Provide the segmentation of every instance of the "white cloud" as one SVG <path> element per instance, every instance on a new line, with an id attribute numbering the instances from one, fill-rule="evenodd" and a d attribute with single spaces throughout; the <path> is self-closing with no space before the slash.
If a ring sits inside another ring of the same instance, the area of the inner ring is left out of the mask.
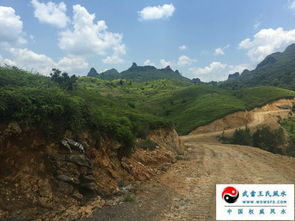
<path id="1" fill-rule="evenodd" d="M 226 80 L 228 77 L 228 75 L 237 72 L 241 72 L 246 69 L 250 67 L 249 66 L 244 64 L 240 65 L 230 65 L 215 61 L 213 62 L 207 66 L 198 68 L 190 69 L 195 77 L 197 77 L 206 82 L 211 81 L 219 81 Z"/>
<path id="2" fill-rule="evenodd" d="M 198 68 L 196 71 L 196 73 L 203 75 L 201 74 L 207 74 L 218 71 L 222 69 L 224 69 L 228 66 L 225 64 L 220 63 L 222 62 L 212 62 L 211 64 L 202 68 Z"/>
<path id="3" fill-rule="evenodd" d="M 236 72 L 242 73 L 245 69 L 250 69 L 251 67 L 250 65 L 246 64 L 242 64 L 240 65 L 228 65 L 229 71 L 228 69 L 228 74 L 232 74 Z"/>
<path id="4" fill-rule="evenodd" d="M 224 52 L 222 48 L 216 48 L 214 52 L 214 55 L 218 56 L 219 55 L 224 55 Z"/>
<path id="5" fill-rule="evenodd" d="M 180 47 L 179 45 L 179 50 L 186 50 L 187 48 L 187 46 L 185 45 L 181 45 Z"/>
<path id="6" fill-rule="evenodd" d="M 9 51 L 12 56 L 12 60 L 15 64 L 17 66 L 24 69 L 35 72 L 40 72 L 48 75 L 51 69 L 54 65 L 54 63 L 52 59 L 43 54 L 38 54 L 25 48 L 25 49 L 10 48 Z"/>
<path id="7" fill-rule="evenodd" d="M 122 63 L 123 61 L 123 59 L 116 55 L 111 55 L 113 56 L 107 56 L 106 58 L 102 59 L 102 62 L 106 64 L 115 64 Z"/>
<path id="8" fill-rule="evenodd" d="M 163 69 L 164 68 L 171 65 L 171 62 L 169 61 L 164 60 L 166 59 L 160 59 L 160 65 Z"/>
<path id="9" fill-rule="evenodd" d="M 258 32 L 254 35 L 253 39 L 248 38 L 244 40 L 239 43 L 239 49 L 243 49 L 247 50 L 247 54 L 252 61 L 255 62 L 259 62 L 263 60 L 266 56 L 272 53 L 279 51 L 281 51 L 290 44 L 295 42 L 295 29 L 289 30 L 284 30 L 282 27 L 275 29 L 270 28 L 268 29 L 263 29 Z"/>
<path id="10" fill-rule="evenodd" d="M 154 66 L 156 65 L 152 62 L 150 62 L 152 61 L 148 59 L 144 61 L 144 65 L 147 66 Z"/>
<path id="11" fill-rule="evenodd" d="M 87 9 L 79 5 L 73 5 L 73 30 L 67 30 L 60 33 L 59 46 L 62 49 L 72 54 L 81 56 L 82 55 L 103 55 L 108 56 L 102 60 L 106 63 L 117 63 L 122 62 L 122 58 L 120 56 L 126 54 L 126 47 L 122 42 L 123 34 L 109 32 L 105 21 L 101 20 L 95 23 L 94 22 L 95 18 L 95 14 L 90 14 Z M 111 50 L 113 55 L 107 55 Z"/>
<path id="12" fill-rule="evenodd" d="M 56 62 L 49 57 L 43 54 L 39 54 L 30 50 L 26 48 L 22 49 L 18 48 L 11 48 L 7 50 L 11 55 L 12 59 L 3 59 L 0 55 L 0 63 L 4 64 L 13 65 L 26 70 L 34 72 L 38 72 L 47 75 L 50 73 L 52 68 L 57 68 L 70 74 L 81 74 L 81 71 L 85 71 L 89 66 L 87 62 L 83 58 L 74 56 L 71 55 L 63 58 Z"/>
<path id="13" fill-rule="evenodd" d="M 69 22 L 69 19 L 66 15 L 67 8 L 64 2 L 60 2 L 59 4 L 49 1 L 48 3 L 42 3 L 37 0 L 31 0 L 31 4 L 33 5 L 34 9 L 34 15 L 40 22 L 45 23 L 46 23 L 62 28 L 66 27 Z"/>
<path id="14" fill-rule="evenodd" d="M 181 66 L 188 65 L 192 64 L 192 63 L 197 61 L 196 59 L 192 59 L 185 55 L 183 55 L 179 57 L 177 63 L 177 65 Z"/>
<path id="15" fill-rule="evenodd" d="M 64 57 L 55 64 L 55 67 L 59 68 L 61 70 L 69 73 L 70 74 L 81 74 L 83 71 L 89 67 L 89 65 L 83 58 L 69 55 L 71 56 Z"/>
<path id="16" fill-rule="evenodd" d="M 0 6 L 0 43 L 5 44 L 22 43 L 26 43 L 26 41 L 22 36 L 24 35 L 23 30 L 23 23 L 21 19 L 18 15 L 15 14 L 15 10 L 13 8 L 9 7 Z"/>
<path id="17" fill-rule="evenodd" d="M 0 54 L 0 65 L 2 66 L 3 65 L 14 66 L 17 64 L 15 62 L 9 59 L 5 58 L 3 58 Z"/>
<path id="18" fill-rule="evenodd" d="M 291 9 L 295 9 L 295 0 L 289 0 L 289 3 L 288 8 Z"/>
<path id="19" fill-rule="evenodd" d="M 140 11 L 138 12 L 140 19 L 141 20 L 150 20 L 163 19 L 168 18 L 172 16 L 175 10 L 175 7 L 172 5 L 174 4 L 165 4 L 161 6 L 149 6 L 144 8 Z"/>
<path id="20" fill-rule="evenodd" d="M 216 56 L 220 55 L 224 55 L 225 54 L 224 50 L 225 52 L 225 49 L 229 48 L 231 46 L 228 44 L 226 45 L 222 48 L 216 48 L 214 51 L 214 55 Z"/>
<path id="21" fill-rule="evenodd" d="M 103 63 L 108 64 L 118 64 L 123 62 L 124 61 L 121 57 L 121 56 L 126 54 L 126 48 L 124 44 L 119 45 L 115 46 L 113 48 L 114 51 L 113 54 L 114 55 L 108 56 L 102 60 Z"/>

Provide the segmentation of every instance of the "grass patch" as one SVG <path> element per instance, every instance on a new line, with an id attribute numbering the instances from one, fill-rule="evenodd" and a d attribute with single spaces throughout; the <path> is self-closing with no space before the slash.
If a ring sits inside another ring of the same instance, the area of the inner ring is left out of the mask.
<path id="1" fill-rule="evenodd" d="M 125 193 L 123 197 L 124 202 L 134 202 L 135 200 L 135 195 L 130 193 Z"/>

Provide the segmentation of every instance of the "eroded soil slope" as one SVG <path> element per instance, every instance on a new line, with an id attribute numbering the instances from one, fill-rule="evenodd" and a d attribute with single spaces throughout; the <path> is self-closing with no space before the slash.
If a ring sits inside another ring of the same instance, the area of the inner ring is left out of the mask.
<path id="1" fill-rule="evenodd" d="M 243 111 L 230 114 L 223 118 L 216 120 L 209 124 L 198 128 L 190 133 L 190 135 L 198 136 L 200 140 L 202 137 L 206 140 L 220 135 L 224 132 L 224 135 L 231 135 L 236 129 L 241 128 L 245 128 L 246 126 L 252 130 L 254 130 L 260 126 L 265 125 L 269 126 L 273 129 L 280 127 L 278 120 L 280 118 L 284 118 L 292 116 L 291 108 L 295 103 L 295 98 L 291 99 L 281 99 L 252 110 L 250 111 Z"/>
<path id="2" fill-rule="evenodd" d="M 215 139 L 224 129 L 228 132 L 234 131 L 234 129 L 244 125 L 247 115 L 252 116 L 246 121 L 253 129 L 261 124 L 272 122 L 276 124 L 277 116 L 288 116 L 290 109 L 286 107 L 293 105 L 294 99 L 290 100 L 281 100 L 252 111 L 251 113 L 238 113 L 212 123 L 209 127 L 204 127 L 187 136 L 181 137 L 187 148 L 183 157 L 178 158 L 179 160 L 165 173 L 139 187 L 136 191 L 136 197 L 135 201 L 101 209 L 96 211 L 92 217 L 86 220 L 144 220 L 148 221 L 153 220 L 157 221 L 180 220 L 215 221 L 215 185 L 224 183 L 241 184 L 245 183 L 254 184 L 295 184 L 295 158 L 291 157 L 273 154 L 257 148 L 237 145 L 221 144 Z M 201 130 L 210 132 L 201 132 Z"/>
<path id="3" fill-rule="evenodd" d="M 83 216 L 91 215 L 93 209 L 100 208 L 113 203 L 113 198 L 122 194 L 142 182 L 164 171 L 174 160 L 175 156 L 183 151 L 183 146 L 175 130 L 154 130 L 149 136 L 150 140 L 154 140 L 157 145 L 155 149 L 150 151 L 135 147 L 135 152 L 130 156 L 120 156 L 121 144 L 107 137 L 99 136 L 92 132 L 83 132 L 78 137 L 66 132 L 62 139 L 48 139 L 38 130 L 27 130 L 21 127 L 16 123 L 11 123 L 2 127 L 0 131 L 0 220 L 75 220 Z"/>

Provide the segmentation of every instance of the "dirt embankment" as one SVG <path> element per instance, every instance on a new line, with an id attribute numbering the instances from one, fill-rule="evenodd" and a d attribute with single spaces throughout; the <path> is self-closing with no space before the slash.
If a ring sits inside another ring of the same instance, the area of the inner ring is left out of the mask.
<path id="1" fill-rule="evenodd" d="M 188 148 L 182 159 L 173 164 L 166 173 L 161 174 L 153 180 L 146 182 L 137 189 L 135 201 L 100 209 L 95 212 L 93 216 L 82 221 L 134 221 L 138 220 L 145 221 L 180 221 L 178 220 L 211 221 L 216 220 L 215 215 L 215 192 L 216 184 L 228 183 L 233 184 L 291 184 L 295 183 L 295 158 L 271 153 L 257 148 L 245 146 L 222 144 L 215 142 L 200 140 L 196 135 L 185 137 L 184 141 Z"/>
<path id="2" fill-rule="evenodd" d="M 148 137 L 158 144 L 157 148 L 151 151 L 135 148 L 135 152 L 129 157 L 120 158 L 118 152 L 120 144 L 114 140 L 88 132 L 82 133 L 77 137 L 68 132 L 63 137 L 68 139 L 56 140 L 46 139 L 45 135 L 38 131 L 26 131 L 14 122 L 2 128 L 0 138 L 0 220 L 10 218 L 14 220 L 71 220 L 90 215 L 95 208 L 99 208 L 116 203 L 113 197 L 121 195 L 141 182 L 165 171 L 172 164 L 177 153 L 182 152 L 184 147 L 175 131 L 171 130 L 160 130 L 152 132 Z"/>
<path id="3" fill-rule="evenodd" d="M 291 99 L 281 99 L 252 110 L 250 111 L 242 111 L 227 115 L 223 118 L 216 120 L 209 124 L 198 128 L 190 133 L 190 135 L 194 135 L 201 134 L 210 133 L 229 130 L 247 126 L 251 129 L 257 128 L 257 126 L 265 124 L 269 126 L 274 129 L 279 127 L 278 120 L 279 117 L 284 118 L 290 116 L 291 109 L 295 102 L 295 98 Z"/>
<path id="4" fill-rule="evenodd" d="M 106 221 L 136 220 L 149 221 L 162 221 L 185 220 L 208 221 L 216 220 L 215 215 L 215 192 L 216 184 L 226 183 L 275 184 L 290 184 L 295 183 L 295 158 L 271 153 L 257 148 L 245 146 L 225 144 L 221 144 L 214 138 L 224 130 L 231 131 L 245 125 L 245 122 L 255 130 L 255 127 L 268 122 L 273 122 L 273 126 L 277 126 L 277 116 L 286 117 L 289 113 L 295 99 L 289 100 L 283 99 L 246 113 L 242 112 L 230 115 L 207 126 L 203 127 L 189 135 L 181 137 L 187 148 L 183 156 L 164 173 L 159 175 L 155 179 L 145 183 L 137 188 L 135 201 L 108 207 L 96 211 L 93 216 L 86 219 L 81 219 L 84 221 L 93 221 L 97 220 Z"/>

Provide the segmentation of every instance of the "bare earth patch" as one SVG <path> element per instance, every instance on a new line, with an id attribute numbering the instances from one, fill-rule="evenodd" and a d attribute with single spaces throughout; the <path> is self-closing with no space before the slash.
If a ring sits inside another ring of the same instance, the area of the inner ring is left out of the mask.
<path id="1" fill-rule="evenodd" d="M 162 221 L 183 220 L 211 221 L 215 220 L 215 184 L 295 184 L 295 158 L 291 157 L 273 154 L 253 147 L 235 145 L 221 144 L 214 138 L 223 131 L 214 130 L 210 132 L 202 134 L 201 132 L 182 137 L 186 146 L 186 150 L 183 157 L 170 167 L 166 173 L 160 175 L 136 189 L 136 197 L 134 202 L 123 203 L 119 205 L 104 208 L 99 210 L 94 213 L 93 217 L 84 220 L 149 220 Z M 253 114 L 249 124 L 253 126 L 259 126 L 271 117 L 275 118 L 279 115 L 286 115 L 287 111 L 276 107 L 282 103 L 276 103 L 262 108 Z M 236 128 L 228 128 L 229 132 L 233 131 Z M 234 125 L 238 127 L 242 125 Z"/>

